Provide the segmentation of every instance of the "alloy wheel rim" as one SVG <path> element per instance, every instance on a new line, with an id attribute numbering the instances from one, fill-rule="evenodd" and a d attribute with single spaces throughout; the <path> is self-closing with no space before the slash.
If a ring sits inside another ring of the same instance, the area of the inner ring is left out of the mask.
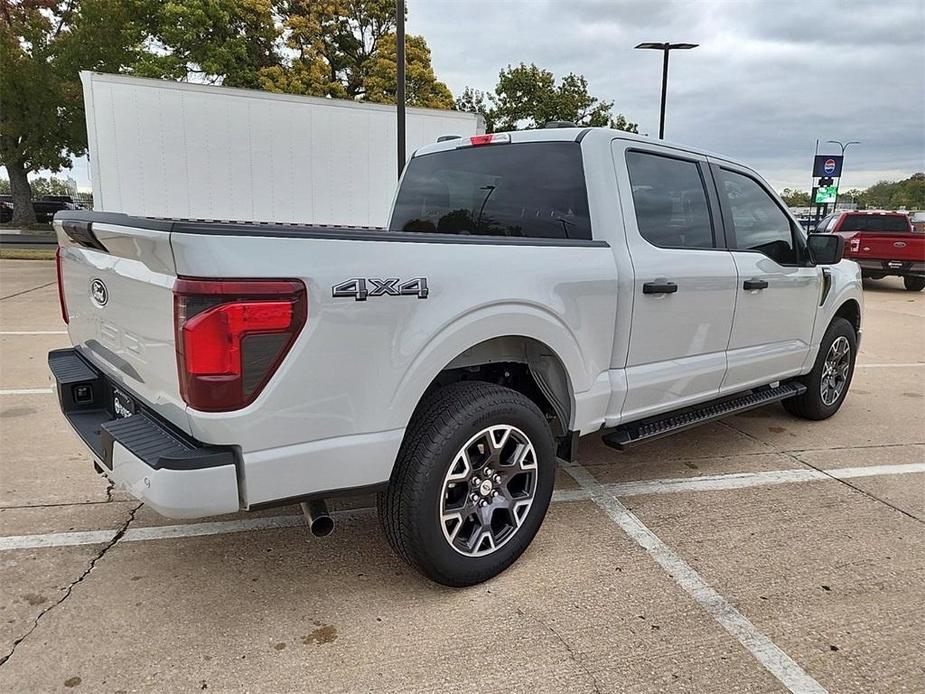
<path id="1" fill-rule="evenodd" d="M 847 383 L 850 364 L 850 346 L 848 340 L 843 336 L 839 336 L 830 347 L 823 366 L 820 388 L 821 399 L 826 406 L 832 406 L 842 395 Z"/>
<path id="2" fill-rule="evenodd" d="M 535 498 L 538 472 L 535 448 L 530 440 L 521 430 L 509 425 L 494 425 L 484 429 L 469 439 L 454 457 L 445 476 L 438 506 L 438 517 L 445 540 L 458 553 L 472 557 L 484 556 L 493 553 L 509 542 L 523 525 Z"/>

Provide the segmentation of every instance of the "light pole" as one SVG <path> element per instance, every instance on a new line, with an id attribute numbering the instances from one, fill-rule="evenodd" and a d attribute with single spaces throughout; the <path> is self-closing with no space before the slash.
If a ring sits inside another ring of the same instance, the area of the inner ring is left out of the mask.
<path id="1" fill-rule="evenodd" d="M 845 143 L 833 140 L 830 140 L 826 142 L 839 145 L 841 149 L 842 165 L 841 175 L 843 174 L 844 164 L 844 157 L 846 149 L 851 145 L 856 144 L 861 144 L 860 141 L 849 141 Z M 835 200 L 833 204 L 833 212 L 837 210 L 838 193 L 840 186 L 840 178 L 843 176 L 839 175 L 839 185 L 836 190 Z"/>
<path id="2" fill-rule="evenodd" d="M 666 105 L 669 54 L 671 50 L 688 49 L 696 48 L 698 44 L 687 43 L 647 42 L 643 42 L 634 47 L 637 49 L 650 49 L 663 51 L 663 68 L 661 90 L 660 123 L 659 124 L 659 139 L 664 139 L 665 113 Z"/>
<path id="3" fill-rule="evenodd" d="M 396 93 L 397 115 L 397 152 L 398 176 L 400 177 L 405 165 L 406 150 L 405 113 L 406 90 L 405 79 L 405 13 L 404 0 L 396 0 L 397 88 Z"/>

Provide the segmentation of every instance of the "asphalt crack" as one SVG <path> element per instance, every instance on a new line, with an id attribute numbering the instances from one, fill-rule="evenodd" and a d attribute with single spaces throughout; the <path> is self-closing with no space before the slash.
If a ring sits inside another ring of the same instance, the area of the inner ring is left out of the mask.
<path id="1" fill-rule="evenodd" d="M 23 295 L 27 293 L 51 286 L 56 284 L 56 281 L 51 282 L 14 293 L 6 296 L 0 297 L 0 301 L 12 298 Z"/>
<path id="2" fill-rule="evenodd" d="M 556 639 L 566 650 L 569 655 L 570 660 L 578 666 L 590 679 L 596 694 L 603 694 L 603 689 L 594 674 L 572 646 L 556 629 L 536 615 L 531 613 L 529 614 L 522 609 L 518 607 L 517 612 L 521 615 L 526 617 L 532 620 L 553 635 Z"/>
<path id="3" fill-rule="evenodd" d="M 806 449 L 802 451 L 788 451 L 780 449 L 772 444 L 762 441 L 750 433 L 724 421 L 719 421 L 718 423 L 743 435 L 750 439 L 771 447 L 776 453 L 786 456 L 798 464 L 808 467 L 832 480 L 842 484 L 850 489 L 863 495 L 874 501 L 894 510 L 903 515 L 917 522 L 925 524 L 925 520 L 886 500 L 854 484 L 849 480 L 835 476 L 828 471 L 802 459 L 796 454 L 802 452 L 815 452 L 816 449 Z M 844 447 L 839 449 L 822 449 L 825 450 L 845 450 L 855 447 Z M 917 444 L 893 444 L 897 445 L 919 445 Z M 856 448 L 866 448 L 866 446 Z"/>
<path id="4" fill-rule="evenodd" d="M 139 503 L 129 511 L 128 517 L 110 541 L 104 544 L 94 557 L 90 561 L 85 569 L 76 579 L 66 586 L 60 598 L 41 611 L 34 619 L 28 630 L 14 641 L 8 653 L 0 657 L 0 667 L 4 666 L 9 659 L 13 656 L 17 647 L 35 631 L 43 617 L 69 598 L 75 586 L 79 584 L 92 572 L 98 561 L 104 557 L 112 547 L 118 543 L 134 520 L 137 512 L 144 503 Z"/>

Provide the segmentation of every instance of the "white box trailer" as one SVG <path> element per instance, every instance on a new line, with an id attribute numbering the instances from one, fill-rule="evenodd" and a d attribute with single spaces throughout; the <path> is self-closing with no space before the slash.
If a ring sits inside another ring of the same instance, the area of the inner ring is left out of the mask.
<path id="1" fill-rule="evenodd" d="M 82 71 L 95 210 L 159 217 L 373 226 L 385 226 L 397 179 L 397 114 L 394 106 L 148 79 Z M 406 114 L 407 154 L 445 134 L 468 136 L 485 132 L 481 116 L 453 111 L 408 108 Z"/>

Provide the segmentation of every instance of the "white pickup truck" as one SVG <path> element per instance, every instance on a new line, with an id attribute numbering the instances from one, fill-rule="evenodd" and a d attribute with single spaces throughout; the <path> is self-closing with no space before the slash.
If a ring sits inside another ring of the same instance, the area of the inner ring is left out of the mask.
<path id="1" fill-rule="evenodd" d="M 847 396 L 861 332 L 862 296 L 859 267 L 841 259 L 843 240 L 836 235 L 805 235 L 780 200 L 754 171 L 719 156 L 607 129 L 557 128 L 450 139 L 417 150 L 401 177 L 388 230 L 161 219 L 79 211 L 56 215 L 61 307 L 73 347 L 48 355 L 63 413 L 93 454 L 98 471 L 171 519 L 214 515 L 301 502 L 317 534 L 331 531 L 324 500 L 339 494 L 377 490 L 381 523 L 394 550 L 430 578 L 448 585 L 470 585 L 495 575 L 515 561 L 538 531 L 552 495 L 556 459 L 575 457 L 578 437 L 601 431 L 604 442 L 619 449 L 778 400 L 793 415 L 821 420 L 835 414 Z"/>

